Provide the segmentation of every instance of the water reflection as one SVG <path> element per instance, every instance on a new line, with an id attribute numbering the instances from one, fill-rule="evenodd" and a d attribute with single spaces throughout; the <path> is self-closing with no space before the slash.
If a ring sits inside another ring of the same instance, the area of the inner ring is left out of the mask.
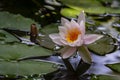
<path id="1" fill-rule="evenodd" d="M 92 55 L 93 63 L 91 67 L 88 71 L 89 73 L 98 74 L 113 74 L 115 73 L 111 71 L 113 70 L 110 70 L 107 66 L 106 68 L 105 64 L 109 64 L 116 63 L 120 62 L 120 53 L 119 55 L 120 51 L 119 50 L 113 53 L 109 54 L 108 54 L 105 56 L 100 56 L 93 54 Z"/>

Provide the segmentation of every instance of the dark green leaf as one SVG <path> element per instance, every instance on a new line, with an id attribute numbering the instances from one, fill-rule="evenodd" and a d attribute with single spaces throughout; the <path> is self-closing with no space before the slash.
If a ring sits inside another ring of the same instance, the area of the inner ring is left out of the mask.
<path id="1" fill-rule="evenodd" d="M 83 61 L 89 64 L 91 64 L 92 61 L 90 53 L 87 48 L 86 46 L 80 46 L 78 49 L 80 55 Z"/>
<path id="2" fill-rule="evenodd" d="M 43 26 L 45 27 L 41 29 L 40 32 L 41 32 L 48 35 L 48 34 L 53 33 L 57 33 L 58 31 L 58 24 L 49 24 L 51 25 Z"/>
<path id="3" fill-rule="evenodd" d="M 48 35 L 45 35 L 45 36 L 37 38 L 38 42 L 38 44 L 42 45 L 41 46 L 51 50 L 54 50 L 55 48 L 56 47 L 54 42 L 50 39 Z"/>
<path id="4" fill-rule="evenodd" d="M 106 66 L 110 68 L 112 70 L 116 72 L 120 73 L 120 63 L 116 63 L 112 64 L 106 64 Z"/>
<path id="5" fill-rule="evenodd" d="M 1 59 L 10 60 L 16 60 L 20 58 L 28 57 L 35 56 L 40 56 L 51 55 L 52 51 L 46 49 L 39 46 L 28 46 L 24 44 L 19 44 L 17 43 L 13 45 L 7 44 L 0 45 L 0 57 Z"/>
<path id="6" fill-rule="evenodd" d="M 104 37 L 91 44 L 88 45 L 88 48 L 95 53 L 99 55 L 104 55 L 112 52 L 118 48 L 114 45 L 116 41 L 114 41 L 116 40 L 109 36 L 104 36 Z"/>
<path id="7" fill-rule="evenodd" d="M 4 40 L 4 42 L 18 42 L 19 40 L 12 35 L 2 30 L 0 30 L 0 35 L 1 33 L 0 39 Z"/>
<path id="8" fill-rule="evenodd" d="M 34 21 L 28 18 L 24 18 L 24 17 L 18 14 L 18 15 L 11 14 L 7 12 L 0 12 L 0 28 L 11 28 L 15 29 L 28 30 L 29 32 L 30 26 L 33 22 L 34 23 L 38 26 L 38 24 Z"/>
<path id="9" fill-rule="evenodd" d="M 45 27 L 41 29 L 40 32 L 41 32 L 46 35 L 42 36 L 44 37 L 39 37 L 38 40 L 40 45 L 45 47 L 49 49 L 52 49 L 52 51 L 55 47 L 55 43 L 52 43 L 54 42 L 50 39 L 49 34 L 56 33 L 58 33 L 58 24 L 49 24 L 51 25 L 43 26 Z"/>
<path id="10" fill-rule="evenodd" d="M 20 62 L 12 62 L 0 61 L 0 74 L 4 74 L 4 75 L 8 74 L 13 75 L 23 75 L 21 76 L 26 75 L 41 74 L 51 72 L 57 69 L 52 66 L 55 65 L 55 64 L 44 62 L 28 61 Z"/>

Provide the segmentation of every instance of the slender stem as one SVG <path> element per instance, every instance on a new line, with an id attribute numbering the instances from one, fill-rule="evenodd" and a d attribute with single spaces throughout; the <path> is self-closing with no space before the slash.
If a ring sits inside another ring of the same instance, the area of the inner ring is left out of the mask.
<path id="1" fill-rule="evenodd" d="M 74 68 L 73 67 L 69 61 L 68 58 L 66 59 L 62 59 L 64 63 L 67 68 L 68 71 L 75 72 Z"/>

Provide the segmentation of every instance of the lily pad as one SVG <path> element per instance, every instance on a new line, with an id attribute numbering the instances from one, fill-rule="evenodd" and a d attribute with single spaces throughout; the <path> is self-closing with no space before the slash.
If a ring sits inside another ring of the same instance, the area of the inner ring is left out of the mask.
<path id="1" fill-rule="evenodd" d="M 0 44 L 0 50 L 1 48 L 0 53 L 0 59 L 11 61 L 12 60 L 16 60 L 22 58 L 34 56 L 42 56 L 51 55 L 52 51 L 49 50 L 36 45 L 34 46 L 28 46 L 24 44 L 15 43 L 13 44 Z"/>
<path id="2" fill-rule="evenodd" d="M 15 15 L 16 14 L 12 14 L 8 12 L 0 12 L 0 28 L 10 28 L 17 29 L 28 30 L 29 32 L 30 26 L 33 22 L 34 23 L 38 26 L 39 26 L 39 24 L 32 20 L 28 18 L 25 18 L 19 14 Z"/>
<path id="3" fill-rule="evenodd" d="M 39 31 L 44 34 L 46 34 L 42 37 L 39 37 L 38 40 L 40 45 L 52 50 L 55 49 L 55 43 L 52 43 L 54 42 L 50 39 L 49 34 L 56 33 L 58 33 L 58 24 L 51 24 L 46 26 L 45 26 Z"/>
<path id="4" fill-rule="evenodd" d="M 69 8 L 63 8 L 60 13 L 64 16 L 72 18 L 75 17 L 77 17 L 77 14 L 78 16 L 83 9 L 82 8 L 79 10 L 77 10 Z"/>
<path id="5" fill-rule="evenodd" d="M 44 74 L 50 72 L 51 72 L 57 69 L 58 68 L 55 68 L 52 66 L 56 64 L 45 62 L 41 62 L 31 61 L 17 62 L 12 62 L 0 61 L 0 74 L 7 75 L 5 74 L 12 75 L 19 75 L 23 76 L 27 75 L 40 74 Z"/>
<path id="6" fill-rule="evenodd" d="M 116 41 L 115 39 L 109 36 L 104 36 L 104 37 L 91 44 L 88 45 L 89 50 L 90 50 L 97 54 L 102 56 L 106 54 L 110 53 L 117 49 L 118 48 L 114 45 Z"/>
<path id="7" fill-rule="evenodd" d="M 106 75 L 98 75 L 96 76 L 97 75 L 93 76 L 90 80 L 120 80 L 120 77 L 118 76 Z"/>
<path id="8" fill-rule="evenodd" d="M 40 31 L 41 32 L 44 34 L 49 35 L 51 33 L 57 33 L 58 31 L 58 24 L 54 23 L 53 25 L 53 23 L 49 25 L 43 27 Z"/>
<path id="9" fill-rule="evenodd" d="M 83 1 L 79 0 L 66 0 L 68 1 L 64 0 L 59 0 L 64 4 L 66 5 L 70 8 L 64 8 L 61 10 L 61 14 L 67 17 L 76 17 L 78 14 L 79 13 L 83 10 L 88 13 L 100 14 L 109 13 L 120 13 L 120 9 L 119 8 L 115 9 L 117 8 L 107 7 L 106 7 L 101 4 L 99 0 L 81 0 Z"/>
<path id="10" fill-rule="evenodd" d="M 94 0 L 81 0 L 83 1 L 79 0 L 66 0 L 68 1 L 64 0 L 60 0 L 62 3 L 63 1 L 63 4 L 75 6 L 79 7 L 78 6 L 88 7 L 92 6 L 91 7 L 101 6 L 102 5 L 98 2 L 100 1 Z M 87 4 L 87 5 L 86 6 L 86 4 Z"/>
<path id="11" fill-rule="evenodd" d="M 41 46 L 51 50 L 54 50 L 56 46 L 56 44 L 50 39 L 48 35 L 45 36 L 41 37 L 40 37 L 36 40 L 38 40 L 38 44 L 42 45 Z"/>
<path id="12" fill-rule="evenodd" d="M 110 68 L 112 70 L 116 72 L 120 73 L 120 63 L 116 63 L 112 64 L 106 64 L 106 66 Z"/>
<path id="13" fill-rule="evenodd" d="M 0 37 L 0 41 L 3 40 L 5 42 L 19 42 L 19 40 L 12 35 L 2 30 L 0 30 L 0 35 L 1 33 Z"/>

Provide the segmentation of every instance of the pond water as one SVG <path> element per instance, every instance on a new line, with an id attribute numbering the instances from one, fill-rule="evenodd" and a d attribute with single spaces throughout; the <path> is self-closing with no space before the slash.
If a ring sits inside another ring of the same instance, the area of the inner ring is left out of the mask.
<path id="1" fill-rule="evenodd" d="M 9 1 L 1 0 L 0 3 L 0 49 L 1 47 L 0 56 L 0 79 L 8 78 L 9 79 L 11 78 L 16 80 L 20 78 L 15 76 L 19 75 L 22 77 L 26 79 L 24 80 L 31 79 L 39 80 L 42 74 L 50 73 L 50 75 L 48 74 L 45 80 L 50 80 L 48 79 L 47 79 L 48 75 L 52 80 L 57 80 L 59 75 L 66 75 L 60 77 L 61 79 L 59 80 L 69 80 L 68 76 L 72 75 L 74 74 L 67 72 L 63 71 L 55 71 L 59 68 L 65 69 L 68 67 L 65 67 L 64 62 L 61 57 L 58 57 L 57 50 L 61 49 L 63 47 L 57 46 L 48 38 L 48 34 L 58 32 L 57 28 L 60 24 L 60 20 L 62 16 L 63 17 L 69 20 L 73 19 L 76 20 L 81 11 L 84 10 L 86 15 L 86 29 L 87 33 L 92 33 L 100 34 L 104 35 L 104 37 L 94 43 L 87 46 L 91 53 L 92 60 L 93 62 L 90 67 L 91 68 L 86 69 L 82 77 L 78 78 L 78 74 L 76 80 L 82 80 L 80 79 L 89 80 L 108 80 L 109 78 L 108 77 L 112 76 L 113 80 L 120 80 L 120 53 L 120 1 L 118 0 L 82 0 L 67 0 L 28 0 L 30 1 L 24 0 L 13 0 Z M 37 36 L 39 35 L 38 41 L 39 39 L 40 41 L 37 45 L 35 41 L 31 42 L 29 38 L 30 36 L 31 38 L 30 29 L 30 25 L 32 24 L 35 23 L 39 29 L 38 32 Z M 80 56 L 76 56 L 78 57 L 73 57 L 69 59 L 69 60 L 74 68 L 75 69 L 79 63 L 80 59 L 81 59 Z M 39 62 L 40 60 L 40 64 L 31 60 L 31 59 Z M 55 65 L 54 69 L 49 66 L 52 66 Z M 36 68 L 36 71 L 32 70 L 32 68 Z M 10 69 L 15 69 L 12 73 Z M 89 74 L 86 79 L 85 74 Z M 31 75 L 26 78 L 25 77 L 25 75 Z M 11 66 L 8 68 L 4 68 L 9 65 Z M 28 60 L 29 61 L 28 62 L 24 62 L 24 60 Z M 93 73 L 97 78 L 98 79 L 94 78 Z M 16 64 L 17 68 L 12 65 Z M 20 60 L 22 61 L 20 62 L 16 62 Z M 114 78 L 113 76 L 117 77 L 119 78 Z M 106 77 L 106 75 L 109 75 L 107 78 Z M 39 65 L 41 69 L 38 68 Z M 84 65 L 81 62 L 82 66 Z M 53 55 L 50 53 L 54 53 Z M 32 61 L 30 63 L 29 60 Z M 53 77 L 54 74 L 55 77 Z M 53 78 L 51 78 L 52 75 Z M 26 67 L 23 66 L 25 65 Z M 28 67 L 31 66 L 33 67 Z M 43 68 L 45 67 L 46 69 Z M 15 74 L 10 74 L 13 73 Z M 37 75 L 32 75 L 35 74 Z"/>

